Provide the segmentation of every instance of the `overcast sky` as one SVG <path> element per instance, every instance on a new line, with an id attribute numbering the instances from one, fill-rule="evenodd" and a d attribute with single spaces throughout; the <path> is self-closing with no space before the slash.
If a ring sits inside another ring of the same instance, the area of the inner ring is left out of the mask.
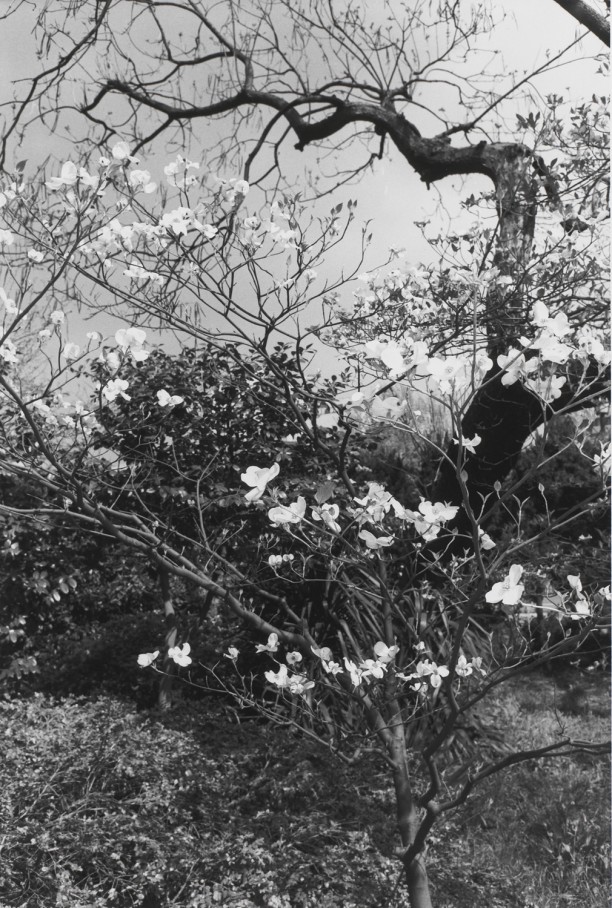
<path id="1" fill-rule="evenodd" d="M 413 223 L 434 212 L 441 196 L 445 205 L 453 209 L 454 192 L 448 180 L 428 191 L 403 160 L 391 152 L 384 160 L 376 162 L 372 173 L 365 176 L 359 186 L 340 191 L 339 197 L 329 200 L 330 207 L 338 201 L 358 197 L 360 219 L 373 221 L 376 253 L 383 254 L 390 244 L 401 242 L 411 248 L 411 259 L 429 255 L 427 247 Z M 581 30 L 577 23 L 552 0 L 509 0 L 505 5 L 506 19 L 490 35 L 491 51 L 498 51 L 489 66 L 490 76 L 515 70 L 520 74 L 536 67 L 572 41 Z M 0 100 L 7 100 L 13 93 L 13 82 L 36 71 L 40 64 L 36 59 L 32 30 L 38 2 L 19 8 L 16 15 L 0 24 Z M 595 66 L 590 58 L 603 49 L 595 38 L 589 36 L 570 56 L 567 63 L 538 77 L 536 85 L 543 97 L 552 92 L 576 99 L 589 95 L 593 91 Z M 70 142 L 59 135 L 51 143 L 46 130 L 31 130 L 27 147 L 16 152 L 16 157 L 28 157 L 32 162 L 42 159 L 53 149 L 59 157 L 71 155 Z M 467 195 L 484 183 L 479 177 L 471 178 Z M 0 0 L 0 11 L 11 7 L 10 0 Z M 303 156 L 315 160 L 316 151 L 308 148 Z M 507 120 L 513 105 L 506 102 L 504 109 Z"/>
<path id="2" fill-rule="evenodd" d="M 408 262 L 431 261 L 433 254 L 414 222 L 433 217 L 432 234 L 457 215 L 460 199 L 486 186 L 487 181 L 480 177 L 471 177 L 464 183 L 446 180 L 428 191 L 399 155 L 391 153 L 368 173 L 356 187 L 349 187 L 323 203 L 322 212 L 338 202 L 353 198 L 360 200 L 357 212 L 360 221 L 371 221 L 374 238 L 368 263 L 371 267 L 383 258 L 390 245 L 407 246 Z M 510 0 L 505 4 L 506 20 L 490 34 L 490 50 L 499 52 L 490 59 L 490 76 L 515 70 L 520 74 L 536 67 L 572 41 L 581 30 L 577 23 L 552 0 Z M 16 16 L 0 23 L 0 101 L 8 100 L 14 91 L 23 91 L 14 81 L 35 73 L 41 64 L 36 59 L 32 29 L 39 2 L 20 7 Z M 579 99 L 602 89 L 594 80 L 595 66 L 591 57 L 603 49 L 598 41 L 589 35 L 573 52 L 566 63 L 539 77 L 535 85 L 543 97 L 553 91 L 570 99 Z M 73 156 L 70 142 L 60 134 L 50 139 L 45 129 L 32 128 L 28 134 L 27 147 L 15 151 L 15 159 L 29 158 L 31 169 L 52 150 L 62 161 Z M 505 105 L 506 122 L 511 122 L 514 116 L 512 102 Z M 0 10 L 4 12 L 12 5 L 8 0 L 0 0 Z M 303 155 L 315 160 L 315 149 L 307 149 Z"/>

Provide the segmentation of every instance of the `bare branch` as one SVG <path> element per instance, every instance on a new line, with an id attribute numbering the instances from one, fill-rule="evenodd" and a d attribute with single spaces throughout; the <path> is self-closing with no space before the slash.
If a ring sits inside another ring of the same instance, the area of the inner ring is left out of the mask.
<path id="1" fill-rule="evenodd" d="M 610 25 L 608 20 L 601 14 L 591 6 L 582 0 L 554 0 L 560 6 L 582 25 L 584 26 L 605 44 L 610 47 Z"/>

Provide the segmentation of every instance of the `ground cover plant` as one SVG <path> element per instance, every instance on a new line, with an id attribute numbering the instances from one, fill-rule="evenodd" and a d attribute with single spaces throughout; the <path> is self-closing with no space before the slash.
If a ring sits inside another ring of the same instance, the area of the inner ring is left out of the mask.
<path id="1" fill-rule="evenodd" d="M 196 707 L 185 705 L 173 713 L 136 712 L 129 701 L 70 699 L 60 701 L 40 697 L 3 703 L 1 710 L 6 743 L 0 772 L 3 824 L 0 904 L 22 908 L 158 905 L 299 908 L 316 905 L 363 908 L 401 904 L 405 895 L 402 881 L 392 897 L 397 878 L 394 843 L 386 818 L 394 799 L 383 765 L 374 757 L 347 767 L 327 751 L 306 742 L 296 751 L 294 730 L 255 722 L 211 698 Z M 430 849 L 433 889 L 440 906 L 514 908 L 578 905 L 596 908 L 606 903 L 608 888 L 609 771 L 606 763 L 585 756 L 517 767 L 479 791 L 466 814 L 451 814 L 437 832 Z M 549 677 L 535 675 L 507 689 L 490 707 L 501 730 L 512 724 L 513 735 L 530 747 L 544 722 L 551 741 L 568 722 L 576 737 L 605 737 L 609 732 L 607 680 L 590 676 L 590 710 L 574 716 L 552 708 L 562 692 Z"/>
<path id="2" fill-rule="evenodd" d="M 595 670 L 608 659 L 610 593 L 604 564 L 611 455 L 604 414 L 609 385 L 607 100 L 600 94 L 567 103 L 556 92 L 541 97 L 533 81 L 571 53 L 569 46 L 530 74 L 473 84 L 465 67 L 485 58 L 493 21 L 484 6 L 382 4 L 384 23 L 348 2 L 280 4 L 283 37 L 269 3 L 136 3 L 100 3 L 45 3 L 36 16 L 54 60 L 16 99 L 2 137 L 1 225 L 0 468 L 12 497 L 1 504 L 3 585 L 16 593 L 1 627 L 7 689 L 33 690 L 37 653 L 31 630 L 67 631 L 41 672 L 42 687 L 58 691 L 79 665 L 111 693 L 142 695 L 157 682 L 159 710 L 172 711 L 181 683 L 285 731 L 273 739 L 286 758 L 304 771 L 305 742 L 344 764 L 334 796 L 318 799 L 325 829 L 349 798 L 352 771 L 370 767 L 393 798 L 368 826 L 341 829 L 354 853 L 367 855 L 380 817 L 381 858 L 375 870 L 338 847 L 334 873 L 348 894 L 430 908 L 445 898 L 439 879 L 453 842 L 443 833 L 485 803 L 495 829 L 490 787 L 515 770 L 524 821 L 533 763 L 561 759 L 566 770 L 607 753 L 607 733 L 597 712 L 586 718 L 590 738 L 574 720 L 591 698 L 577 686 L 560 694 L 558 710 L 571 716 L 516 727 L 523 701 L 511 699 L 520 678 L 566 665 Z M 357 225 L 356 202 L 311 176 L 288 186 L 283 144 L 290 133 L 302 152 L 315 144 L 341 160 L 348 146 L 384 156 L 388 143 L 428 185 L 460 174 L 487 178 L 439 237 L 430 237 L 433 261 L 416 264 L 395 246 L 372 264 L 369 227 Z M 170 809 L 158 813 L 188 832 L 176 871 L 154 859 L 166 836 L 157 823 L 136 842 L 126 824 L 102 872 L 77 863 L 53 898 L 108 897 L 154 903 L 183 897 L 193 876 L 181 855 L 192 850 L 193 829 Z M 256 837 L 247 848 L 234 824 L 226 860 L 205 870 L 219 886 L 238 885 L 233 868 L 256 873 L 259 901 L 310 899 L 319 882 L 268 870 L 275 848 L 286 850 L 284 822 L 268 817 L 266 804 L 255 811 Z M 80 585 L 103 576 L 89 565 L 85 536 L 92 536 L 113 574 L 113 548 L 134 573 L 135 616 L 149 596 L 160 620 L 122 621 L 121 603 L 94 600 L 89 638 L 72 624 Z M 74 80 L 84 73 L 83 142 L 31 174 L 25 161 L 8 159 L 33 123 L 73 107 Z M 417 473 L 393 495 L 375 451 L 383 432 L 407 439 L 405 463 Z M 542 800 L 535 829 L 561 863 L 580 850 L 583 821 L 569 803 L 560 852 Z M 122 786 L 98 716 L 93 724 L 96 752 L 110 759 L 84 781 L 121 802 Z M 198 124 L 227 113 L 232 129 L 192 159 Z M 172 760 L 150 781 L 165 803 L 176 787 Z M 175 732 L 191 754 L 190 712 L 177 710 Z M 46 879 L 56 845 L 43 837 L 40 875 Z M 76 814 L 104 833 L 101 804 Z M 136 859 L 145 877 L 131 891 L 123 870 Z M 33 700 L 38 723 L 58 715 L 46 701 Z M 83 324 L 104 311 L 106 337 Z M 294 772 L 280 801 L 301 795 Z M 601 56 L 590 61 L 593 80 L 606 68 Z M 462 831 L 483 866 L 488 854 Z M 56 776 L 73 786 L 70 767 L 60 764 Z M 360 784 L 359 818 L 372 801 Z M 194 802 L 205 770 L 185 790 Z M 48 678 L 64 653 L 68 672 Z M 386 889 L 390 859 L 396 863 L 392 894 Z M 187 620 L 199 609 L 197 633 L 189 635 Z M 223 890 L 193 896 L 232 901 Z M 442 84 L 453 101 L 447 110 L 438 99 Z M 561 465 L 577 479 L 563 490 Z M 68 532 L 79 557 L 62 550 Z M 20 558 L 33 579 L 16 578 Z M 72 31 L 76 12 L 88 30 Z M 421 31 L 422 48 L 407 38 Z"/>

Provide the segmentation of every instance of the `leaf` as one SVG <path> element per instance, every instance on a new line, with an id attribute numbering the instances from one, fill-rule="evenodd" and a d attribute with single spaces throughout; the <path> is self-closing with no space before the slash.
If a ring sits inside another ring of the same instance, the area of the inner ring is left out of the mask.
<path id="1" fill-rule="evenodd" d="M 315 499 L 317 504 L 321 505 L 328 501 L 332 495 L 335 487 L 333 482 L 328 481 L 319 485 L 315 494 Z"/>

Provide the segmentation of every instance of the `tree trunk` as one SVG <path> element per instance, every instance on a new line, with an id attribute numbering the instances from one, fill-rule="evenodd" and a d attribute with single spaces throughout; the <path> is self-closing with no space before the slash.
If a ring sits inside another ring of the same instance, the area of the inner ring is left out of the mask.
<path id="1" fill-rule="evenodd" d="M 390 755 L 394 766 L 393 773 L 398 827 L 404 855 L 414 842 L 421 823 L 411 784 L 407 759 L 404 728 L 401 719 L 392 730 L 393 738 Z M 425 860 L 424 849 L 411 859 L 403 861 L 409 895 L 410 908 L 433 908 L 430 892 Z"/>
<path id="2" fill-rule="evenodd" d="M 483 507 L 483 497 L 494 493 L 495 482 L 502 482 L 516 465 L 524 445 L 531 434 L 558 411 L 568 412 L 592 404 L 594 396 L 608 393 L 609 370 L 589 376 L 588 372 L 581 391 L 574 390 L 579 380 L 578 375 L 573 382 L 571 374 L 559 398 L 547 405 L 518 381 L 508 387 L 501 384 L 503 373 L 495 366 L 475 396 L 462 422 L 462 432 L 465 438 L 482 437 L 473 455 L 465 451 L 464 469 L 467 474 L 467 489 L 471 509 L 478 516 Z M 455 465 L 458 452 L 456 443 L 452 443 L 446 452 L 453 465 L 446 460 L 441 464 L 432 500 L 462 505 L 462 495 Z M 450 526 L 461 534 L 469 532 L 470 524 L 465 508 L 460 508 L 455 520 Z M 458 554 L 465 545 L 465 539 L 459 538 L 454 546 L 446 547 L 448 539 L 443 541 L 447 554 Z M 434 541 L 431 550 L 439 550 Z"/>
<path id="3" fill-rule="evenodd" d="M 160 682 L 158 697 L 158 709 L 167 710 L 172 707 L 173 684 L 176 668 L 174 661 L 168 655 L 168 650 L 176 645 L 177 639 L 177 621 L 171 593 L 169 572 L 161 567 L 159 575 L 162 596 L 166 630 L 164 644 L 164 650 L 163 675 Z"/>
<path id="4" fill-rule="evenodd" d="M 548 406 L 519 381 L 507 386 L 502 384 L 503 373 L 495 363 L 481 387 L 476 393 L 462 421 L 462 433 L 465 439 L 480 435 L 481 441 L 473 454 L 466 452 L 464 466 L 471 509 L 478 515 L 483 506 L 483 497 L 494 492 L 495 483 L 503 481 L 517 462 L 525 443 L 533 431 L 562 409 L 578 409 L 595 394 L 606 394 L 609 374 L 599 376 L 595 365 L 584 376 L 578 366 L 575 376 L 569 375 L 561 396 Z M 514 293 L 504 295 L 493 289 L 486 300 L 486 322 L 489 354 L 495 362 L 498 355 L 519 346 L 518 340 L 524 331 L 526 313 L 520 278 L 531 255 L 540 185 L 532 154 L 525 146 L 500 144 L 487 147 L 488 174 L 494 182 L 499 223 L 494 261 L 501 274 L 511 276 L 516 282 Z M 455 466 L 458 453 L 457 444 L 451 443 L 446 453 L 452 464 L 445 460 L 441 463 L 438 480 L 433 491 L 433 500 L 462 505 L 462 493 Z M 469 530 L 469 521 L 465 510 L 461 508 L 452 527 L 461 533 Z M 458 539 L 456 545 L 446 548 L 447 556 L 460 551 L 465 540 Z M 430 549 L 440 549 L 434 542 Z"/>

